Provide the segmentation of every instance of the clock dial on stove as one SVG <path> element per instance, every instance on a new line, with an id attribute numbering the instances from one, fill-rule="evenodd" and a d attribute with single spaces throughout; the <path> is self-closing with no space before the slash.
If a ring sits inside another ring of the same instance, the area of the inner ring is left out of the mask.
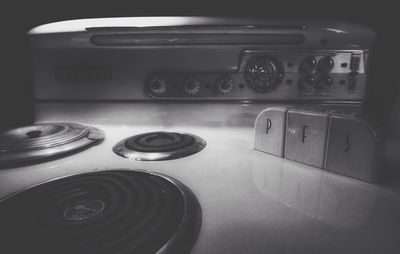
<path id="1" fill-rule="evenodd" d="M 282 65 L 275 57 L 263 55 L 264 56 L 254 56 L 249 62 L 246 68 L 245 73 L 245 78 L 249 86 L 253 89 L 258 92 L 265 93 L 269 92 L 277 88 L 283 76 L 283 70 Z"/>

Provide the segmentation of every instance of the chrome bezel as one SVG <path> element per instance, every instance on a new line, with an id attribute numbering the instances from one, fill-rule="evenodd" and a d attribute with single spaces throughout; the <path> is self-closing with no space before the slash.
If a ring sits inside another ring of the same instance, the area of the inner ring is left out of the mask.
<path id="1" fill-rule="evenodd" d="M 61 155 L 81 149 L 90 145 L 98 141 L 103 140 L 105 135 L 103 131 L 97 128 L 90 126 L 86 126 L 82 125 L 86 130 L 86 135 L 67 143 L 56 145 L 58 146 L 48 146 L 50 147 L 42 146 L 44 148 L 23 150 L 14 152 L 4 152 L 0 153 L 0 168 L 7 167 L 11 167 L 23 165 L 28 163 L 32 163 L 43 160 L 53 157 Z"/>
<path id="2" fill-rule="evenodd" d="M 131 138 L 135 137 L 136 135 L 127 138 L 122 140 L 116 144 L 113 148 L 113 152 L 120 156 L 133 160 L 140 161 L 157 161 L 177 159 L 185 157 L 194 154 L 203 150 L 206 145 L 206 141 L 199 137 L 193 134 L 183 132 L 163 131 L 161 132 L 168 133 L 174 133 L 190 135 L 194 138 L 194 143 L 190 146 L 172 151 L 164 152 L 146 152 L 136 151 L 129 148 L 125 145 L 126 141 Z M 144 133 L 142 133 L 138 135 L 141 135 Z"/>

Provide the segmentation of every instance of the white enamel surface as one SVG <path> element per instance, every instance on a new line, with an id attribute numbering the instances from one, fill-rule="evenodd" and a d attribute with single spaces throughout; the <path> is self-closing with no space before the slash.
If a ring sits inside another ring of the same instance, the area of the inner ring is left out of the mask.
<path id="1" fill-rule="evenodd" d="M 46 24 L 36 27 L 29 31 L 29 34 L 42 34 L 51 33 L 74 32 L 82 32 L 91 27 L 139 27 L 178 26 L 187 24 L 188 18 L 186 17 L 129 17 L 131 18 L 123 17 L 118 18 L 104 18 L 82 19 L 63 21 Z M 204 18 L 190 18 L 191 21 L 202 21 L 202 19 L 204 23 Z"/>
<path id="2" fill-rule="evenodd" d="M 400 188 L 369 184 L 253 150 L 253 124 L 257 115 L 266 105 L 214 104 L 111 104 L 42 104 L 36 106 L 36 122 L 69 121 L 92 125 L 105 131 L 106 137 L 104 142 L 79 153 L 53 161 L 25 167 L 0 170 L 0 192 L 2 196 L 40 182 L 71 174 L 116 168 L 126 168 L 148 170 L 172 176 L 188 186 L 199 199 L 203 212 L 203 220 L 200 235 L 191 253 L 306 253 L 400 253 Z M 148 162 L 132 161 L 118 156 L 112 152 L 113 144 L 131 135 L 158 130 L 181 131 L 196 134 L 207 141 L 207 146 L 201 152 L 185 158 L 170 161 Z"/>

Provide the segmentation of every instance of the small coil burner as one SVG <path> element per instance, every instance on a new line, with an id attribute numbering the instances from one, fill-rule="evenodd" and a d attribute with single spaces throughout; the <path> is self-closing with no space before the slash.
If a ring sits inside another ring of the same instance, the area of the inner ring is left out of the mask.
<path id="1" fill-rule="evenodd" d="M 186 186 L 174 179 L 157 174 L 130 170 L 109 170 L 66 177 L 35 186 L 4 199 L 0 204 L 0 238 L 2 243 L 0 247 L 0 253 L 27 254 L 25 253 L 59 254 L 91 254 L 108 253 L 119 254 L 136 253 L 145 254 L 188 253 L 197 238 L 201 224 L 201 208 L 195 196 Z"/>
<path id="2" fill-rule="evenodd" d="M 123 140 L 118 143 L 113 147 L 113 151 L 120 156 L 135 160 L 146 161 L 154 161 L 175 159 L 185 157 L 201 151 L 206 146 L 206 142 L 199 137 L 192 134 L 171 132 L 151 132 L 133 136 Z"/>
<path id="3" fill-rule="evenodd" d="M 104 139 L 104 133 L 99 129 L 74 123 L 41 123 L 35 125 L 3 130 L 0 133 L 0 166 L 9 166 L 22 163 L 31 162 L 77 150 L 95 142 Z"/>

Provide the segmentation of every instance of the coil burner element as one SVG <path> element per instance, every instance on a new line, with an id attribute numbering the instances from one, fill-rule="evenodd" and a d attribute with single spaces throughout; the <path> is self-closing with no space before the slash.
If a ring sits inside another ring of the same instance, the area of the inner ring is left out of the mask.
<path id="1" fill-rule="evenodd" d="M 130 137 L 121 141 L 114 146 L 113 151 L 117 154 L 123 157 L 135 160 L 146 161 L 154 161 L 175 159 L 185 157 L 201 151 L 206 146 L 206 142 L 199 137 L 192 134 L 171 132 L 150 132 Z"/>
<path id="2" fill-rule="evenodd" d="M 22 163 L 32 162 L 78 150 L 104 138 L 104 133 L 99 129 L 74 123 L 40 123 L 36 125 L 0 130 L 0 167 L 18 165 Z"/>
<path id="3" fill-rule="evenodd" d="M 96 254 L 105 253 L 121 254 L 134 253 L 147 254 L 188 253 L 197 238 L 201 223 L 201 209 L 195 196 L 186 186 L 174 179 L 157 174 L 130 170 L 109 170 L 82 174 L 62 178 L 32 187 L 11 196 L 0 202 L 0 238 L 3 242 L 0 246 L 0 253 L 27 254 L 25 253 L 60 254 Z"/>

